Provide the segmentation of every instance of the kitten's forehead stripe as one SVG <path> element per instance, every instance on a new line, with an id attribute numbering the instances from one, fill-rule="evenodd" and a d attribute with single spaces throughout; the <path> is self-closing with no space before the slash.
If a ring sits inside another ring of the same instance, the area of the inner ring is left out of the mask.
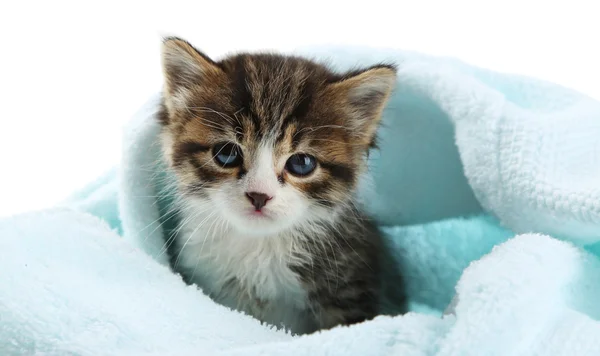
<path id="1" fill-rule="evenodd" d="M 243 88 L 235 91 L 247 90 L 244 93 L 247 98 L 241 105 L 247 106 L 246 114 L 257 124 L 256 132 L 259 137 L 267 135 L 268 131 L 280 132 L 285 126 L 289 124 L 289 120 L 304 116 L 307 112 L 311 97 L 310 92 L 306 90 L 309 85 L 307 81 L 309 74 L 305 66 L 298 62 L 282 57 L 264 56 L 242 56 L 233 61 L 236 68 L 236 88 L 244 84 Z M 244 80 L 240 80 L 243 72 Z"/>
<path id="2" fill-rule="evenodd" d="M 231 72 L 230 84 L 233 89 L 233 95 L 232 99 L 234 106 L 238 108 L 239 112 L 250 118 L 255 119 L 257 115 L 252 111 L 253 105 L 253 98 L 247 84 L 247 71 L 244 57 L 237 57 L 225 65 Z"/>

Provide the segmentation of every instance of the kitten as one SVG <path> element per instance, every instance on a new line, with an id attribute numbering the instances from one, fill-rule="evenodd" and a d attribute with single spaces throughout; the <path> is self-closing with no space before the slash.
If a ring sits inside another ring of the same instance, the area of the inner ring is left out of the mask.
<path id="1" fill-rule="evenodd" d="M 165 81 L 162 106 L 159 116 L 162 126 L 161 140 L 165 158 L 176 179 L 181 200 L 179 229 L 173 245 L 172 266 L 187 282 L 196 284 L 215 301 L 253 316 L 262 321 L 300 334 L 371 319 L 380 312 L 382 241 L 377 229 L 357 207 L 354 195 L 359 177 L 366 170 L 366 155 L 373 143 L 382 110 L 394 86 L 396 73 L 392 65 L 379 65 L 338 75 L 323 65 L 297 57 L 272 54 L 237 54 L 215 62 L 182 39 L 168 38 L 163 43 L 162 56 Z"/>

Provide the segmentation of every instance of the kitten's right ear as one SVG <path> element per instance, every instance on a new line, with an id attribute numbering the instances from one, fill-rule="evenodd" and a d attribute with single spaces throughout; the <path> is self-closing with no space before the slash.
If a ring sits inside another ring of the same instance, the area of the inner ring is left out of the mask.
<path id="1" fill-rule="evenodd" d="M 165 79 L 166 91 L 172 95 L 182 90 L 188 90 L 205 81 L 220 75 L 222 71 L 216 63 L 207 56 L 196 49 L 186 41 L 175 37 L 170 37 L 163 40 L 162 51 L 162 61 L 163 71 Z"/>

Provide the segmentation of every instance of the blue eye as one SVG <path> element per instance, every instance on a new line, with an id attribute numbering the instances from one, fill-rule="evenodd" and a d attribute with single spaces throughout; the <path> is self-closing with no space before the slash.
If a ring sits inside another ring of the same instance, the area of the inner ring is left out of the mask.
<path id="1" fill-rule="evenodd" d="M 221 143 L 213 146 L 213 153 L 215 161 L 221 166 L 225 168 L 230 168 L 238 166 L 242 163 L 242 156 L 240 148 L 238 145 L 231 143 Z"/>
<path id="2" fill-rule="evenodd" d="M 286 169 L 292 174 L 300 177 L 308 175 L 314 171 L 317 165 L 316 159 L 312 156 L 305 154 L 295 154 L 288 159 L 286 163 Z"/>

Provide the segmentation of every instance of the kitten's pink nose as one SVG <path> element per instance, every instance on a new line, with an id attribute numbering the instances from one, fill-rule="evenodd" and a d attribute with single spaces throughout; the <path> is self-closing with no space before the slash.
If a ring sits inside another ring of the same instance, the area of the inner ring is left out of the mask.
<path id="1" fill-rule="evenodd" d="M 271 200 L 272 198 L 273 197 L 269 197 L 267 194 L 256 192 L 249 192 L 245 194 L 257 211 L 259 211 L 266 205 L 267 201 Z"/>

